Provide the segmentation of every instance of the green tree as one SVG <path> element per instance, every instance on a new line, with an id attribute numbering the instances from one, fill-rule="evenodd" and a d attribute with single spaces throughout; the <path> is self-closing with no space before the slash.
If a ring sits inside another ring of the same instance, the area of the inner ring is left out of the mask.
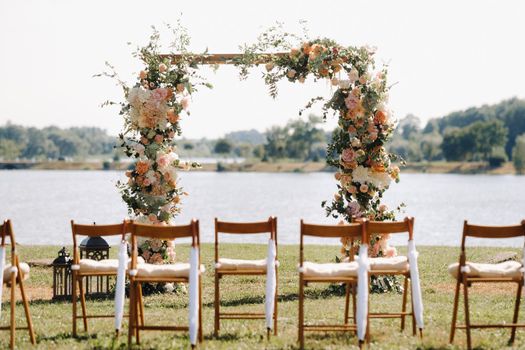
<path id="1" fill-rule="evenodd" d="M 293 120 L 288 123 L 287 126 L 290 131 L 290 133 L 286 140 L 286 144 L 287 156 L 290 158 L 304 160 L 310 160 L 314 157 L 313 150 L 314 144 L 325 141 L 325 134 L 323 130 L 317 127 L 322 121 L 320 118 L 313 115 L 310 115 L 307 121 L 300 119 Z"/>
<path id="2" fill-rule="evenodd" d="M 488 160 L 489 157 L 493 149 L 504 146 L 507 141 L 507 135 L 508 131 L 503 122 L 499 120 L 492 120 L 484 122 L 479 121 L 474 123 L 467 128 L 467 135 L 473 138 L 475 145 L 475 152 L 481 154 L 483 160 Z"/>
<path id="3" fill-rule="evenodd" d="M 214 152 L 220 154 L 227 154 L 231 153 L 233 145 L 232 144 L 229 140 L 225 139 L 218 139 L 216 143 L 214 148 Z"/>
<path id="4" fill-rule="evenodd" d="M 0 139 L 0 157 L 1 159 L 11 161 L 16 159 L 20 156 L 22 151 L 22 147 L 16 142 L 14 140 L 8 139 Z"/>
<path id="5" fill-rule="evenodd" d="M 514 166 L 518 174 L 524 174 L 525 172 L 525 134 L 521 134 L 520 136 L 516 137 L 516 140 L 515 145 L 513 149 L 512 155 L 513 161 Z"/>
<path id="6" fill-rule="evenodd" d="M 447 161 L 459 161 L 470 160 L 476 149 L 475 141 L 467 131 L 459 128 L 454 130 L 450 130 L 444 135 L 443 140 L 441 147 L 443 154 Z"/>
<path id="7" fill-rule="evenodd" d="M 275 159 L 280 158 L 285 158 L 287 155 L 286 145 L 288 136 L 288 128 L 286 127 L 274 126 L 266 131 L 266 142 L 264 145 L 264 152 L 267 157 Z"/>

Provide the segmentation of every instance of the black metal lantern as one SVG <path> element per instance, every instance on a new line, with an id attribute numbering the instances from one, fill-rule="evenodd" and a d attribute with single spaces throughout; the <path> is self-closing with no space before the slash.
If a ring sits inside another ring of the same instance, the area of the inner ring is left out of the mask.
<path id="1" fill-rule="evenodd" d="M 52 264 L 53 270 L 53 300 L 64 299 L 70 299 L 72 294 L 72 287 L 71 268 L 72 260 L 69 254 L 64 247 L 58 252 L 58 257 L 54 260 Z"/>
<path id="2" fill-rule="evenodd" d="M 101 237 L 96 236 L 92 237 L 87 237 L 82 240 L 79 246 L 80 255 L 80 259 L 90 259 L 99 261 L 105 259 L 109 259 L 109 253 L 110 247 L 106 240 Z M 105 295 L 110 293 L 110 276 L 90 276 L 85 278 L 85 291 L 86 295 Z"/>

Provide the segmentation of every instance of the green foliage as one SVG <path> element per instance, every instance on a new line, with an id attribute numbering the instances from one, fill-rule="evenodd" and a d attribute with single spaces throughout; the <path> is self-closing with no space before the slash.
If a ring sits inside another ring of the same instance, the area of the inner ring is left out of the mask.
<path id="1" fill-rule="evenodd" d="M 525 172 L 525 134 L 522 134 L 516 138 L 516 142 L 514 147 L 513 150 L 513 161 L 515 169 L 518 174 L 524 174 Z"/>
<path id="2" fill-rule="evenodd" d="M 214 152 L 220 154 L 228 154 L 232 152 L 233 145 L 232 144 L 229 140 L 225 139 L 218 139 L 216 143 L 214 148 Z"/>
<path id="3" fill-rule="evenodd" d="M 53 126 L 47 127 L 40 129 L 33 127 L 25 127 L 8 123 L 0 128 L 0 157 L 6 160 L 13 160 L 17 158 L 39 160 L 65 158 L 83 158 L 87 156 L 107 155 L 112 154 L 115 144 L 115 138 L 107 134 L 105 130 L 95 127 L 74 127 L 63 129 Z"/>
<path id="4" fill-rule="evenodd" d="M 290 158 L 304 161 L 318 159 L 327 153 L 323 150 L 326 146 L 326 136 L 323 130 L 319 126 L 322 122 L 321 118 L 310 114 L 308 120 L 298 119 L 291 120 L 283 127 L 275 126 L 266 131 L 266 142 L 264 145 L 264 155 L 274 159 Z"/>
<path id="5" fill-rule="evenodd" d="M 493 149 L 489 157 L 488 158 L 488 162 L 490 167 L 495 168 L 501 167 L 504 163 L 508 161 L 508 158 L 503 147 L 500 147 Z"/>

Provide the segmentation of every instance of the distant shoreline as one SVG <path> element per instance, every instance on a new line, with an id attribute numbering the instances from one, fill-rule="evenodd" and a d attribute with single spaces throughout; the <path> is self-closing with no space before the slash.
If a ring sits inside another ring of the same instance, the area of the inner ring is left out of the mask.
<path id="1" fill-rule="evenodd" d="M 256 162 L 248 161 L 240 163 L 231 163 L 227 164 L 221 163 L 219 159 L 217 164 L 203 164 L 201 169 L 195 171 L 240 172 L 296 173 L 329 172 L 335 171 L 322 162 Z M 486 163 L 480 162 L 420 162 L 416 163 L 410 163 L 401 168 L 402 173 L 459 174 L 487 174 L 502 175 L 507 174 L 512 175 L 516 173 L 511 162 L 507 162 L 503 166 L 496 168 L 490 168 Z M 119 163 L 97 162 L 65 161 L 47 161 L 45 162 L 0 162 L 0 170 L 114 170 L 128 170 L 129 163 L 117 162 Z"/>

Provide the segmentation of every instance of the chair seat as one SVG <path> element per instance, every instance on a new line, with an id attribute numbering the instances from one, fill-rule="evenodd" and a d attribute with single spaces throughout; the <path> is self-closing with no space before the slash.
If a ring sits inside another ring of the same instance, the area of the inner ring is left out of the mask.
<path id="1" fill-rule="evenodd" d="M 10 273 L 11 265 L 12 264 L 6 264 L 4 268 L 3 275 L 3 280 L 4 284 L 10 284 L 11 272 Z M 23 273 L 23 280 L 25 280 L 29 278 L 30 268 L 28 264 L 23 262 L 19 263 L 21 269 Z"/>
<path id="2" fill-rule="evenodd" d="M 499 278 L 503 277 L 510 278 L 519 278 L 522 276 L 521 267 L 522 269 L 522 264 L 516 261 L 505 261 L 497 264 L 479 263 L 467 262 L 466 265 L 468 267 L 466 273 L 468 277 L 493 278 Z M 459 263 L 456 263 L 449 265 L 448 270 L 451 275 L 455 278 L 459 277 L 458 276 L 458 269 Z"/>
<path id="3" fill-rule="evenodd" d="M 142 278 L 188 278 L 190 271 L 190 263 L 157 264 L 153 264 L 145 263 L 137 266 L 137 272 L 136 276 Z M 200 271 L 201 273 L 205 271 L 204 265 L 200 265 Z"/>
<path id="4" fill-rule="evenodd" d="M 217 266 L 217 270 L 239 271 L 248 270 L 254 270 L 264 272 L 266 272 L 267 268 L 267 259 L 255 260 L 232 259 L 226 258 L 219 258 Z"/>
<path id="5" fill-rule="evenodd" d="M 79 265 L 79 272 L 84 273 L 110 273 L 117 274 L 119 262 L 118 259 L 104 259 L 100 260 L 86 259 L 81 259 Z M 137 257 L 137 264 L 144 264 L 145 262 L 142 257 Z M 128 268 L 130 263 L 131 259 L 128 259 Z"/>
<path id="6" fill-rule="evenodd" d="M 397 257 L 384 258 L 386 257 L 370 258 L 369 259 L 371 272 L 384 270 L 388 271 L 405 272 L 409 272 L 409 267 L 408 260 L 406 256 L 395 256 Z"/>
<path id="7" fill-rule="evenodd" d="M 357 262 L 326 263 L 317 263 L 305 261 L 302 268 L 303 276 L 306 277 L 357 277 L 358 267 Z"/>

